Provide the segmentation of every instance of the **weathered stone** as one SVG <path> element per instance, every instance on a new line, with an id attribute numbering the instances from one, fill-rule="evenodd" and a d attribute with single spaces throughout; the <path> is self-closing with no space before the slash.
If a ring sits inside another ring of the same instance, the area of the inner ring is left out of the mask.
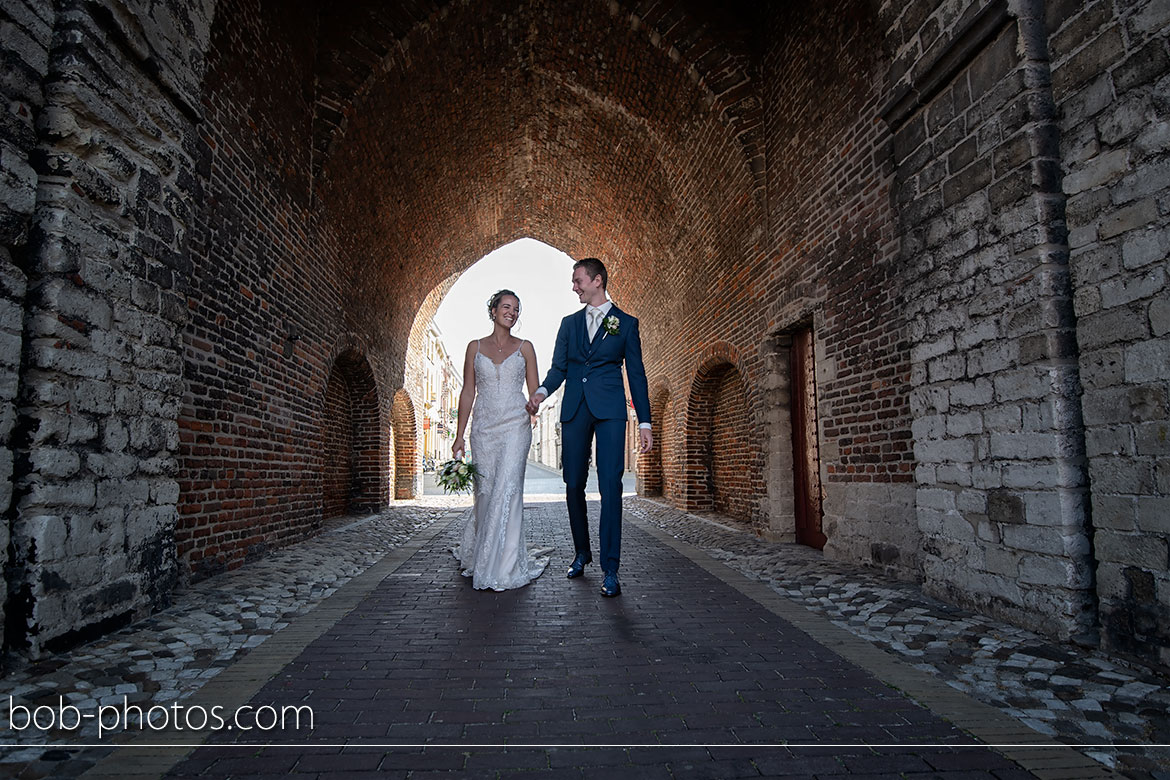
<path id="1" fill-rule="evenodd" d="M 1023 499 L 1011 492 L 1003 490 L 993 490 L 988 494 L 987 505 L 987 516 L 993 523 L 1022 524 L 1025 519 Z"/>
<path id="2" fill-rule="evenodd" d="M 1055 453 L 1055 444 L 1052 436 L 1038 433 L 992 433 L 990 437 L 990 453 L 994 457 L 1012 460 L 1030 460 L 1054 457 Z"/>
<path id="3" fill-rule="evenodd" d="M 1170 333 L 1170 295 L 1163 294 L 1154 299 L 1150 304 L 1149 311 L 1149 317 L 1150 329 L 1154 336 L 1162 337 Z"/>
<path id="4" fill-rule="evenodd" d="M 1133 143 L 1133 149 L 1143 156 L 1153 155 L 1164 151 L 1170 148 L 1170 122 L 1164 121 L 1158 121 L 1146 126 Z"/>
<path id="5" fill-rule="evenodd" d="M 1003 486 L 1010 488 L 1021 488 L 1033 490 L 1039 490 L 1054 487 L 1071 487 L 1068 476 L 1055 464 L 1040 462 L 1029 463 L 1006 463 L 1002 472 Z"/>
<path id="6" fill-rule="evenodd" d="M 1108 460 L 1102 459 L 1095 461 L 1091 466 L 1094 489 L 1106 494 L 1151 494 L 1154 486 L 1153 463 L 1115 458 Z"/>
<path id="7" fill-rule="evenodd" d="M 1096 427 L 1086 431 L 1086 446 L 1087 454 L 1091 457 L 1101 455 L 1135 455 L 1135 445 L 1133 441 L 1133 429 L 1127 425 L 1119 425 L 1111 427 Z"/>
<path id="8" fill-rule="evenodd" d="M 1108 63 L 1115 57 L 1117 52 L 1124 49 L 1120 26 L 1114 24 L 1094 38 L 1092 42 L 1064 61 L 1060 67 L 1053 71 L 1053 84 L 1056 91 L 1067 92 L 1081 85 L 1106 69 Z"/>
<path id="9" fill-rule="evenodd" d="M 1136 499 L 1131 496 L 1118 496 L 1096 495 L 1093 500 L 1093 518 L 1095 527 L 1100 528 L 1132 532 L 1137 530 Z"/>
<path id="10" fill-rule="evenodd" d="M 1108 239 L 1121 234 L 1150 224 L 1157 219 L 1158 213 L 1156 202 L 1152 199 L 1146 198 L 1102 217 L 1099 230 L 1101 239 Z"/>
<path id="11" fill-rule="evenodd" d="M 1098 187 L 1118 178 L 1130 170 L 1129 153 L 1126 149 L 1118 149 L 1100 155 L 1074 173 L 1066 175 L 1063 180 L 1063 189 L 1066 194 L 1073 195 Z"/>
<path id="12" fill-rule="evenodd" d="M 1125 351 L 1125 381 L 1132 383 L 1154 382 L 1167 377 L 1167 368 L 1170 364 L 1170 339 L 1163 338 L 1139 343 L 1127 347 Z"/>
<path id="13" fill-rule="evenodd" d="M 1009 371 L 1002 371 L 994 378 L 994 383 L 996 398 L 999 402 L 1036 398 L 1044 396 L 1050 387 L 1048 378 L 1043 371 L 1034 369 L 1020 369 Z"/>
<path id="14" fill-rule="evenodd" d="M 921 461 L 937 463 L 955 462 L 968 463 L 974 458 L 974 444 L 968 439 L 955 439 L 953 440 L 934 440 L 916 441 L 914 447 L 915 456 Z"/>
<path id="15" fill-rule="evenodd" d="M 1125 534 L 1109 530 L 1099 530 L 1094 538 L 1096 553 L 1101 560 L 1120 563 L 1150 569 L 1161 570 L 1166 566 L 1167 547 L 1165 539 L 1145 537 L 1149 541 L 1141 544 L 1134 543 L 1139 537 L 1132 534 Z"/>
<path id="16" fill-rule="evenodd" d="M 1023 555 L 1020 560 L 1019 567 L 1019 578 L 1022 583 L 1051 587 L 1062 587 L 1083 588 L 1088 585 L 1089 578 L 1077 572 L 1067 559 L 1035 555 Z"/>
<path id="17" fill-rule="evenodd" d="M 1088 315 L 1081 319 L 1078 337 L 1082 349 L 1094 349 L 1125 341 L 1132 341 L 1147 337 L 1149 332 L 1149 323 L 1142 310 L 1135 306 L 1118 306 L 1101 312 Z M 1129 296 L 1120 289 L 1116 289 L 1111 292 L 1111 301 L 1118 301 Z M 1141 296 L 1135 295 L 1134 300 Z"/>
<path id="18" fill-rule="evenodd" d="M 1137 528 L 1146 533 L 1160 534 L 1166 536 L 1170 536 L 1170 497 L 1160 496 L 1143 496 L 1137 500 Z"/>

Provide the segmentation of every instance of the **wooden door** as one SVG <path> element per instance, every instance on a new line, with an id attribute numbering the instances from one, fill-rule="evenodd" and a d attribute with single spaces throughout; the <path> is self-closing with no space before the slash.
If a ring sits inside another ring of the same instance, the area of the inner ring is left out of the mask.
<path id="1" fill-rule="evenodd" d="M 794 469 L 795 529 L 797 542 L 819 549 L 823 548 L 826 541 L 822 528 L 821 492 L 817 428 L 815 375 L 812 330 L 808 328 L 794 334 L 790 352 L 791 400 L 791 415 L 794 455 Z"/>

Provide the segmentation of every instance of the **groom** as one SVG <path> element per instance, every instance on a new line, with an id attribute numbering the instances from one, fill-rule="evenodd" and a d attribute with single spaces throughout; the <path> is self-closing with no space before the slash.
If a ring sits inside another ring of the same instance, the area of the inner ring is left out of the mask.
<path id="1" fill-rule="evenodd" d="M 584 258 L 573 265 L 572 288 L 586 308 L 564 318 L 559 329 L 551 365 L 542 385 L 534 392 L 526 406 L 530 414 L 535 414 L 541 402 L 565 382 L 561 411 L 563 441 L 562 460 L 569 520 L 576 554 L 566 576 L 578 578 L 592 559 L 587 521 L 585 491 L 592 440 L 596 435 L 597 469 L 601 499 L 599 536 L 601 565 L 605 575 L 601 595 L 618 596 L 621 591 L 618 575 L 621 535 L 621 503 L 627 406 L 621 371 L 623 360 L 640 427 L 641 453 L 649 452 L 653 445 L 647 382 L 643 365 L 637 319 L 619 310 L 606 296 L 607 273 L 604 264 L 596 258 Z"/>

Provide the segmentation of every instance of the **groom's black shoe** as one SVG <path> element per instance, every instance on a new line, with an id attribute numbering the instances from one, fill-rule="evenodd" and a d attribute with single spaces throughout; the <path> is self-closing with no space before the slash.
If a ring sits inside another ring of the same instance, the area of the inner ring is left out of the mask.
<path id="1" fill-rule="evenodd" d="M 582 576 L 584 572 L 584 566 L 592 562 L 592 556 L 588 553 L 578 553 L 569 568 L 566 576 L 570 579 Z"/>
<path id="2" fill-rule="evenodd" d="M 612 597 L 619 596 L 621 592 L 620 582 L 616 571 L 606 572 L 601 590 L 601 595 L 608 597 Z"/>

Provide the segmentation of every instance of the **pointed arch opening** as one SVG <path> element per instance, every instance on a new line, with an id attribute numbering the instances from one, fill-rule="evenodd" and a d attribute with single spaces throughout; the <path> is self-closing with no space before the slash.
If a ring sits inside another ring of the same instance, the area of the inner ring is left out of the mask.
<path id="1" fill-rule="evenodd" d="M 421 495 L 421 464 L 418 443 L 418 429 L 415 404 L 408 391 L 404 387 L 395 394 L 392 413 L 394 442 L 394 499 L 412 499 Z"/>
<path id="2" fill-rule="evenodd" d="M 667 387 L 659 387 L 651 394 L 651 418 L 654 422 L 654 448 L 648 453 L 640 455 L 638 461 L 638 491 L 640 495 L 651 497 L 663 496 L 665 492 L 665 483 L 663 465 L 663 454 L 668 448 L 668 437 L 672 427 L 665 422 L 670 399 Z"/>
<path id="3" fill-rule="evenodd" d="M 713 358 L 698 371 L 692 385 L 687 407 L 687 440 L 684 485 L 684 507 L 691 512 L 714 512 L 749 528 L 756 522 L 761 460 L 753 432 L 745 380 L 736 364 L 726 359 Z"/>
<path id="4" fill-rule="evenodd" d="M 324 457 L 322 479 L 322 517 L 327 518 L 363 511 L 372 511 L 386 504 L 389 496 L 382 470 L 388 445 L 388 437 L 381 432 L 379 399 L 373 372 L 364 354 L 352 349 L 341 354 L 334 363 L 326 383 L 321 422 L 322 450 Z"/>

